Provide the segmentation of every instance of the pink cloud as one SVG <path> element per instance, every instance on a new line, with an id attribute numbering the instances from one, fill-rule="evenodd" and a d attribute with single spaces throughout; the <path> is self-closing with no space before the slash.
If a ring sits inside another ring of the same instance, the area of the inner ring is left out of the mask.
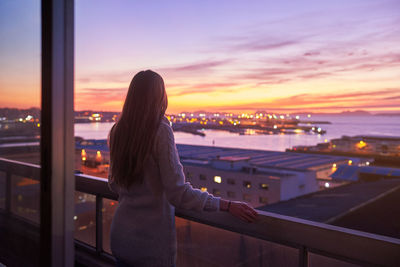
<path id="1" fill-rule="evenodd" d="M 198 72 L 209 71 L 214 68 L 220 66 L 228 64 L 232 62 L 232 59 L 227 59 L 223 60 L 210 60 L 201 62 L 197 62 L 179 66 L 163 67 L 157 69 L 162 73 L 166 72 L 167 73 L 179 73 L 177 74 L 184 72 Z"/>

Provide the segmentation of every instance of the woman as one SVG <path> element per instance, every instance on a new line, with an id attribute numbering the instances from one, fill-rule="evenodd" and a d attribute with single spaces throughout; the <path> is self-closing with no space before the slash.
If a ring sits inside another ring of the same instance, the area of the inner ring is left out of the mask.
<path id="1" fill-rule="evenodd" d="M 111 251 L 116 258 L 118 266 L 163 266 L 170 267 L 175 265 L 176 257 L 176 240 L 174 207 L 200 211 L 226 211 L 248 222 L 254 222 L 257 212 L 245 203 L 227 201 L 191 187 L 190 183 L 185 183 L 185 178 L 174 141 L 174 136 L 168 119 L 164 116 L 168 102 L 163 80 L 157 73 L 148 70 L 140 72 L 134 76 L 128 90 L 122 113 L 118 121 L 111 130 L 109 135 L 110 157 L 110 165 L 109 182 L 110 188 L 119 195 L 119 203 L 114 216 L 111 227 Z"/>

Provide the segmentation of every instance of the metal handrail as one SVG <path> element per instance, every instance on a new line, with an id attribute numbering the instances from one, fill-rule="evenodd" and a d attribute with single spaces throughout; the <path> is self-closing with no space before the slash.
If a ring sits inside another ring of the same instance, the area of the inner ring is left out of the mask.
<path id="1" fill-rule="evenodd" d="M 262 211 L 258 211 L 259 215 L 257 221 L 251 224 L 243 222 L 224 212 L 198 212 L 176 209 L 176 216 L 189 220 L 230 231 L 299 249 L 299 266 L 307 266 L 307 260 L 309 252 L 353 263 L 365 265 L 400 266 L 400 239 L 393 238 L 320 223 Z M 106 179 L 82 174 L 75 174 L 76 190 L 85 193 L 96 195 L 96 250 L 99 254 L 104 253 L 102 246 L 102 198 L 117 200 L 119 196 L 109 190 Z M 38 180 L 40 176 L 40 166 L 6 159 L 0 157 L 0 170 L 6 173 L 7 181 L 6 190 L 10 189 L 11 175 L 17 175 Z M 6 193 L 6 197 L 10 197 L 10 193 Z"/>

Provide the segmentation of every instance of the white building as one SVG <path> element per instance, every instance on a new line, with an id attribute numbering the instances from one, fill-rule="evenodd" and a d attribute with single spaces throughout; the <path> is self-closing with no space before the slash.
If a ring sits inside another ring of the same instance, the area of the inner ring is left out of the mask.
<path id="1" fill-rule="evenodd" d="M 288 199 L 316 191 L 318 188 L 315 172 L 311 171 L 295 171 L 267 168 L 254 168 L 248 163 L 249 158 L 243 157 L 232 157 L 228 156 L 217 159 L 209 160 L 182 159 L 186 178 L 193 186 L 202 190 L 206 190 L 216 196 L 220 196 L 230 200 L 234 200 L 245 201 L 256 207 Z"/>

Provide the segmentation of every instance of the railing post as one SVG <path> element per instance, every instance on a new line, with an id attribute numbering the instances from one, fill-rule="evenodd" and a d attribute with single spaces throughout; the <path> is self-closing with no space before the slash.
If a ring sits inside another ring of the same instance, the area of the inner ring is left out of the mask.
<path id="1" fill-rule="evenodd" d="M 96 252 L 99 253 L 103 252 L 103 211 L 102 213 L 103 207 L 103 197 L 99 196 L 101 195 L 96 195 Z"/>
<path id="2" fill-rule="evenodd" d="M 307 267 L 308 265 L 308 252 L 306 247 L 305 246 L 301 246 L 301 248 L 299 250 L 299 267 Z"/>
<path id="3" fill-rule="evenodd" d="M 12 193 L 11 195 L 12 190 L 12 186 L 11 181 L 12 183 L 11 176 L 12 175 L 8 170 L 6 173 L 6 186 L 5 191 L 6 189 L 5 196 L 5 209 L 7 213 L 11 213 L 11 209 Z"/>

